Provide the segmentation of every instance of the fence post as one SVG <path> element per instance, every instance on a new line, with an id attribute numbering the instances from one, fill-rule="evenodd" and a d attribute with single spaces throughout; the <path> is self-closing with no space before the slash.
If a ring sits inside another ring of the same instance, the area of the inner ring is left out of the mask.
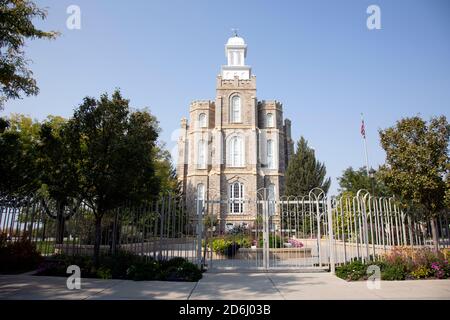
<path id="1" fill-rule="evenodd" d="M 365 197 L 364 196 L 361 209 L 362 211 L 363 224 L 363 228 L 365 247 L 366 261 L 364 262 L 370 261 L 369 244 L 368 230 L 367 215 L 367 210 L 365 201 Z"/>
<path id="2" fill-rule="evenodd" d="M 203 211 L 203 201 L 199 200 L 197 200 L 197 264 L 199 268 L 202 268 L 202 247 L 203 219 L 202 215 Z"/>
<path id="3" fill-rule="evenodd" d="M 333 226 L 332 211 L 332 207 L 331 196 L 327 196 L 327 204 L 328 224 L 329 243 L 330 261 L 330 270 L 332 274 L 335 274 L 335 262 L 334 241 Z"/>
<path id="4" fill-rule="evenodd" d="M 268 205 L 268 201 L 267 199 L 263 199 L 263 266 L 264 270 L 268 270 L 269 268 L 269 237 L 269 222 Z"/>

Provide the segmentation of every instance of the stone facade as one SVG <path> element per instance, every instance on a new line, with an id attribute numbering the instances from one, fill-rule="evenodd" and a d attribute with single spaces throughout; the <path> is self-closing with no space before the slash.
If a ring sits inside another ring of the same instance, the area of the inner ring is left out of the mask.
<path id="1" fill-rule="evenodd" d="M 242 38 L 235 36 L 230 38 L 226 46 L 228 65 L 222 67 L 222 72 L 217 78 L 215 101 L 205 100 L 193 101 L 190 106 L 189 120 L 181 119 L 181 132 L 178 142 L 178 160 L 177 171 L 189 209 L 195 215 L 198 201 L 208 200 L 205 204 L 208 211 L 218 215 L 222 226 L 226 223 L 254 222 L 256 212 L 256 200 L 262 196 L 263 188 L 267 188 L 264 196 L 276 199 L 284 192 L 285 174 L 289 158 L 293 151 L 293 143 L 291 137 L 291 121 L 283 118 L 282 104 L 277 101 L 258 101 L 256 94 L 256 77 L 252 75 L 250 67 L 245 65 L 246 46 Z"/>

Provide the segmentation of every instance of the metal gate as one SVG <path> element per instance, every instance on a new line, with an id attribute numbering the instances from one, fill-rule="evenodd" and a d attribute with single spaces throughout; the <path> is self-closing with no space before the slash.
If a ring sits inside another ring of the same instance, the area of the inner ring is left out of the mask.
<path id="1" fill-rule="evenodd" d="M 202 223 L 197 228 L 204 228 L 197 234 L 202 235 L 201 249 L 202 253 L 202 263 L 210 270 L 283 270 L 328 269 L 333 253 L 330 249 L 330 232 L 329 215 L 331 215 L 331 204 L 323 190 L 315 188 L 305 197 L 287 197 L 275 200 L 266 188 L 259 191 L 257 199 L 243 200 L 228 200 L 212 199 L 198 202 L 198 214 L 202 216 Z M 237 204 L 256 208 L 256 212 L 250 219 L 247 214 L 230 216 L 222 216 L 216 206 L 224 208 Z"/>
<path id="2" fill-rule="evenodd" d="M 317 270 L 328 269 L 334 273 L 335 264 L 342 264 L 354 260 L 371 261 L 398 246 L 407 246 L 412 249 L 431 248 L 434 244 L 431 236 L 432 224 L 418 212 L 404 211 L 406 207 L 394 197 L 374 197 L 366 190 L 360 190 L 354 195 L 350 194 L 338 197 L 329 197 L 321 189 L 315 188 L 307 196 L 274 198 L 266 188 L 259 191 L 257 199 L 239 200 L 208 199 L 197 203 L 197 216 L 202 218 L 197 220 L 197 251 L 198 263 L 205 266 L 210 270 L 297 270 Z M 440 248 L 450 248 L 450 213 L 444 210 L 435 221 Z M 256 209 L 253 216 L 243 215 L 224 214 L 230 205 L 241 205 Z"/>

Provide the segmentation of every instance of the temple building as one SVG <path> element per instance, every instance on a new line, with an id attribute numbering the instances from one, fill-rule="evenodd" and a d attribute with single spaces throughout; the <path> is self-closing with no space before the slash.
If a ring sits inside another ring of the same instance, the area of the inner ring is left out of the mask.
<path id="1" fill-rule="evenodd" d="M 256 199 L 263 197 L 277 199 L 283 194 L 285 182 L 285 174 L 290 156 L 293 152 L 293 142 L 291 138 L 291 121 L 283 118 L 282 104 L 275 100 L 258 100 L 256 93 L 256 78 L 250 66 L 246 65 L 247 47 L 244 39 L 235 34 L 224 45 L 227 64 L 221 67 L 221 71 L 217 78 L 215 100 L 196 100 L 190 103 L 189 120 L 182 118 L 181 123 L 181 131 L 178 142 L 178 157 L 177 172 L 186 198 L 188 209 L 195 215 L 198 202 L 204 203 L 207 210 L 212 211 L 219 217 L 221 226 L 246 223 L 254 221 L 257 208 Z"/>

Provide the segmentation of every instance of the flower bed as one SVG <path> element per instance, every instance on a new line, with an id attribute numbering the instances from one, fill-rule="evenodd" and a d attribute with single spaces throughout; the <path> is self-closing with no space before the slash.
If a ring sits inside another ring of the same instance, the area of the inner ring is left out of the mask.
<path id="1" fill-rule="evenodd" d="M 148 258 L 143 258 L 137 255 L 125 252 L 120 252 L 114 256 L 101 256 L 99 264 L 96 268 L 91 257 L 78 255 L 73 256 L 59 255 L 46 260 L 39 266 L 35 275 L 40 276 L 62 276 L 67 277 L 66 269 L 70 265 L 76 265 L 80 267 L 82 277 L 87 278 L 118 279 L 137 280 L 188 281 L 197 281 L 202 278 L 202 274 L 198 267 L 185 259 L 176 257 L 165 261 L 159 261 Z"/>
<path id="2" fill-rule="evenodd" d="M 382 280 L 428 279 L 445 279 L 450 278 L 450 257 L 448 249 L 437 253 L 428 248 L 416 249 L 402 247 L 398 247 L 376 261 L 364 263 L 358 260 L 343 265 L 336 268 L 336 275 L 341 278 L 349 281 L 366 280 L 372 273 L 367 274 L 367 268 L 371 265 L 376 265 L 380 268 Z"/>

